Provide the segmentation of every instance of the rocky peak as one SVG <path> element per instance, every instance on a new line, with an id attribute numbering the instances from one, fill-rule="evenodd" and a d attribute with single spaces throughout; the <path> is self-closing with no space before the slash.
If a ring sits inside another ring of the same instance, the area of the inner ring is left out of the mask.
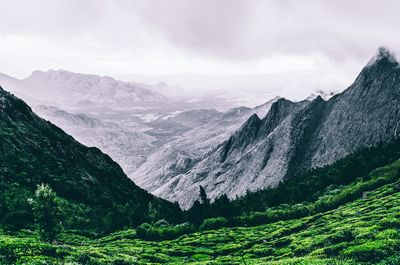
<path id="1" fill-rule="evenodd" d="M 355 81 L 348 89 L 326 101 L 319 95 L 312 101 L 291 102 L 285 99 L 278 99 L 271 107 L 270 112 L 260 121 L 254 115 L 236 132 L 229 139 L 198 162 L 190 172 L 175 178 L 182 181 L 176 189 L 163 188 L 158 194 L 170 198 L 179 198 L 171 196 L 177 188 L 180 200 L 186 207 L 191 205 L 186 202 L 193 198 L 192 191 L 185 188 L 200 185 L 207 188 L 211 199 L 215 198 L 225 193 L 231 198 L 244 195 L 246 191 L 276 186 L 280 182 L 293 177 L 299 177 L 309 169 L 330 164 L 360 148 L 380 143 L 399 136 L 400 129 L 400 66 L 393 54 L 386 49 L 380 48 L 378 53 L 361 72 Z M 199 173 L 206 172 L 202 178 L 198 178 Z"/>
<path id="2" fill-rule="evenodd" d="M 258 114 L 253 114 L 241 127 L 241 128 L 232 135 L 229 140 L 224 143 L 222 147 L 221 152 L 220 162 L 223 162 L 231 152 L 229 151 L 233 150 L 237 151 L 244 148 L 257 137 L 259 129 L 261 125 L 261 119 L 256 115 Z"/>
<path id="3" fill-rule="evenodd" d="M 394 72 L 400 73 L 399 63 L 394 53 L 385 48 L 381 47 L 378 51 L 376 55 L 372 57 L 372 58 L 366 66 L 360 73 L 359 77 L 363 77 L 369 79 L 376 78 L 380 78 L 388 76 L 392 76 Z"/>
<path id="4" fill-rule="evenodd" d="M 394 64 L 398 65 L 399 63 L 394 52 L 391 51 L 385 47 L 380 47 L 377 52 L 375 56 L 372 57 L 372 58 L 367 65 L 367 66 L 378 65 L 383 63 L 387 63 Z"/>
<path id="5" fill-rule="evenodd" d="M 266 116 L 262 121 L 263 125 L 262 131 L 259 135 L 267 135 L 274 129 L 297 107 L 303 104 L 302 102 L 296 103 L 291 101 L 284 98 L 280 98 L 275 102 L 272 105 L 270 110 Z"/>
<path id="6" fill-rule="evenodd" d="M 352 85 L 340 95 L 340 98 L 346 98 L 351 99 L 354 103 L 359 102 L 365 104 L 372 104 L 380 97 L 382 93 L 389 94 L 398 92 L 400 83 L 400 70 L 399 63 L 394 54 L 385 48 L 380 48 L 377 53 L 362 70 Z"/>

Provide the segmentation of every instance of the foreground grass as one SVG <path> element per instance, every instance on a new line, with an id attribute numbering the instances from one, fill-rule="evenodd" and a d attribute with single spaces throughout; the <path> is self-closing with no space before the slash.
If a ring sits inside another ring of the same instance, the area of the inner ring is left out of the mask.
<path id="1" fill-rule="evenodd" d="M 252 227 L 224 228 L 185 235 L 177 239 L 158 242 L 137 239 L 134 230 L 124 230 L 99 239 L 92 239 L 65 232 L 60 238 L 58 244 L 52 245 L 40 242 L 33 232 L 23 231 L 13 235 L 0 232 L 0 264 L 156 264 L 161 263 L 190 264 L 360 264 L 364 263 L 385 264 L 400 264 L 400 193 L 398 180 L 391 183 L 382 181 L 382 186 L 366 193 L 361 197 L 334 210 L 298 219 L 283 221 Z M 371 175 L 374 181 L 392 179 L 400 165 L 399 161 L 386 167 L 375 170 Z M 361 180 L 351 185 L 355 188 L 366 182 Z M 344 191 L 353 188 L 349 185 L 340 189 Z"/>

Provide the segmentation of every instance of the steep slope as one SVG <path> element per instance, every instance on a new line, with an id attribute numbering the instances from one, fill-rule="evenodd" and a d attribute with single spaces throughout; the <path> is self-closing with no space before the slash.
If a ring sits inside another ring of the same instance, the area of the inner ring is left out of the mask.
<path id="1" fill-rule="evenodd" d="M 108 214 L 113 213 L 113 220 L 104 220 L 110 224 L 108 228 L 137 223 L 145 220 L 147 214 L 149 202 L 160 208 L 172 213 L 169 217 L 179 214 L 179 210 L 171 204 L 154 197 L 138 187 L 125 175 L 119 165 L 97 148 L 89 148 L 79 143 L 56 126 L 42 119 L 33 113 L 30 107 L 21 100 L 0 88 L 0 187 L 2 196 L 0 211 L 0 221 L 11 217 L 16 211 L 23 211 L 26 207 L 26 199 L 23 195 L 31 196 L 31 192 L 41 183 L 47 183 L 63 198 L 68 202 L 71 208 L 78 207 L 74 213 L 77 219 L 81 213 L 78 209 L 84 208 L 84 216 L 91 216 L 91 221 L 103 220 Z M 17 196 L 22 196 L 18 202 Z M 135 220 L 129 217 L 135 215 Z M 28 211 L 25 217 L 30 216 Z M 6 198 L 11 198 L 10 203 Z"/>
<path id="2" fill-rule="evenodd" d="M 250 116 L 249 112 L 254 111 L 264 116 L 271 104 L 266 104 L 259 106 L 254 110 L 242 107 L 225 113 L 212 109 L 212 107 L 221 107 L 221 99 L 219 104 L 211 100 L 189 102 L 168 100 L 156 92 L 159 87 L 166 87 L 166 84 L 148 85 L 131 82 L 123 82 L 107 77 L 75 73 L 61 70 L 50 70 L 46 72 L 36 71 L 28 78 L 21 80 L 0 74 L 0 84 L 6 85 L 14 94 L 27 101 L 34 111 L 42 117 L 50 121 L 87 146 L 94 146 L 106 153 L 121 166 L 126 174 L 130 177 L 140 180 L 135 172 L 142 163 L 147 160 L 141 175 L 156 174 L 155 170 L 163 170 L 165 163 L 158 162 L 168 160 L 169 166 L 179 162 L 174 159 L 169 146 L 176 146 L 172 152 L 182 154 L 186 157 L 185 153 L 190 152 L 190 158 L 196 158 L 210 148 L 226 139 L 234 131 Z M 149 155 L 155 153 L 152 158 L 146 159 Z"/>
<path id="3" fill-rule="evenodd" d="M 170 119 L 183 122 L 185 124 L 198 125 L 175 140 L 164 145 L 157 151 L 151 154 L 141 166 L 132 175 L 135 182 L 140 186 L 151 192 L 155 192 L 158 188 L 163 186 L 177 175 L 186 173 L 201 159 L 204 153 L 207 153 L 217 145 L 224 141 L 248 119 L 252 115 L 258 115 L 263 118 L 268 112 L 273 103 L 279 99 L 275 98 L 263 104 L 252 109 L 243 107 L 232 109 L 224 113 L 207 110 L 196 110 L 183 112 Z"/>
<path id="4" fill-rule="evenodd" d="M 274 104 L 266 117 L 261 120 L 253 117 L 226 141 L 204 156 L 189 172 L 175 176 L 152 193 L 172 201 L 177 200 L 185 207 L 189 207 L 197 197 L 198 186 L 202 184 L 211 199 L 226 193 L 231 198 L 245 194 L 247 190 L 254 191 L 262 188 L 275 186 L 284 179 L 298 176 L 311 168 L 331 163 L 360 148 L 389 140 L 400 135 L 400 69 L 399 64 L 387 50 L 381 49 L 376 57 L 364 68 L 355 81 L 346 91 L 325 101 L 319 96 L 311 102 L 305 101 L 296 103 L 281 99 Z"/>
<path id="5" fill-rule="evenodd" d="M 252 215 L 255 221 L 261 215 L 271 217 L 273 212 L 287 213 L 294 209 L 304 208 L 311 209 L 339 202 L 341 206 L 300 217 L 294 215 L 284 220 L 276 220 L 256 226 L 226 227 L 192 233 L 172 240 L 148 241 L 137 238 L 135 230 L 124 230 L 99 239 L 91 239 L 69 234 L 64 236 L 64 245 L 42 243 L 31 234 L 24 233 L 8 235 L 0 231 L 0 260 L 4 260 L 6 264 L 38 262 L 56 264 L 64 264 L 66 260 L 80 263 L 84 260 L 97 264 L 182 264 L 275 264 L 307 264 L 324 265 L 340 264 L 345 265 L 366 264 L 399 264 L 400 236 L 399 223 L 400 199 L 399 184 L 400 160 L 370 172 L 366 178 L 344 186 L 338 186 L 322 195 L 315 204 L 306 204 L 288 205 Z M 30 251 L 20 251 L 29 245 Z"/>
<path id="6" fill-rule="evenodd" d="M 133 172 L 145 159 L 155 147 L 153 143 L 158 139 L 142 132 L 136 128 L 130 128 L 122 123 L 100 120 L 84 114 L 77 114 L 64 111 L 55 107 L 40 105 L 33 109 L 42 117 L 50 121 L 70 134 L 78 141 L 86 146 L 98 148 L 107 154 L 120 165 L 128 176 L 132 176 Z"/>

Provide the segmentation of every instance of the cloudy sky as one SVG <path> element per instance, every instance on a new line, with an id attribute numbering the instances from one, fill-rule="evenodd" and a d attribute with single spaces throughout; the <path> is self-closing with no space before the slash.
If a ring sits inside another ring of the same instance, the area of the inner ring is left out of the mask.
<path id="1" fill-rule="evenodd" d="M 261 91 L 298 95 L 317 89 L 340 90 L 348 86 L 379 46 L 386 46 L 394 51 L 400 50 L 400 1 L 394 0 L 334 0 L 330 1 L 260 0 L 40 0 L 0 0 L 0 72 L 21 78 L 28 76 L 33 70 L 64 69 L 77 72 L 92 73 L 139 81 L 152 82 L 165 81 L 195 90 L 221 88 Z"/>

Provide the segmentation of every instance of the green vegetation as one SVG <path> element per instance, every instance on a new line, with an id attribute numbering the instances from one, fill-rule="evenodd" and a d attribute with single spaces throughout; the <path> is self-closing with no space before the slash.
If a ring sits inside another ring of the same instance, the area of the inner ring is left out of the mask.
<path id="1" fill-rule="evenodd" d="M 61 228 L 60 224 L 61 220 L 60 215 L 60 211 L 58 199 L 55 192 L 47 185 L 41 183 L 38 187 L 33 198 L 30 198 L 28 201 L 32 207 L 37 225 L 38 225 L 40 238 L 45 241 L 52 243 L 55 239 Z"/>
<path id="2" fill-rule="evenodd" d="M 342 186 L 350 184 L 360 178 L 367 180 L 371 171 L 376 168 L 384 166 L 395 161 L 400 158 L 400 138 L 389 143 L 380 144 L 375 147 L 364 148 L 330 165 L 323 167 L 314 169 L 308 172 L 303 176 L 289 179 L 279 185 L 278 187 L 259 191 L 254 193 L 247 193 L 246 196 L 230 201 L 224 196 L 219 198 L 203 211 L 203 218 L 222 216 L 229 219 L 235 216 L 251 215 L 255 212 L 262 212 L 269 211 L 273 207 L 277 207 L 284 205 L 292 205 L 292 212 L 286 218 L 300 217 L 308 214 L 308 211 L 315 212 L 314 209 L 299 207 L 299 204 L 315 202 L 324 194 L 328 191 L 333 191 Z M 327 203 L 316 205 L 317 211 L 321 211 L 336 208 L 338 204 L 347 202 L 352 200 L 360 194 L 349 195 L 349 193 L 346 198 L 342 198 L 340 202 Z M 285 218 L 285 213 L 282 212 L 275 220 Z M 239 225 L 244 225 L 247 223 L 239 223 Z M 251 222 L 246 225 L 253 225 Z M 288 209 L 286 206 L 283 208 Z"/>
<path id="3" fill-rule="evenodd" d="M 204 231 L 188 234 L 172 240 L 150 241 L 139 239 L 135 230 L 123 230 L 98 239 L 76 234 L 67 230 L 59 236 L 58 243 L 53 245 L 41 242 L 35 232 L 25 230 L 11 234 L 2 231 L 0 238 L 0 259 L 5 264 L 62 264 L 67 261 L 71 264 L 156 264 L 161 263 L 184 264 L 350 264 L 399 264 L 400 240 L 400 185 L 399 176 L 400 160 L 371 172 L 367 178 L 361 178 L 349 184 L 326 190 L 313 205 L 317 208 L 331 201 L 339 202 L 345 197 L 354 199 L 334 209 L 304 217 L 278 221 L 253 227 L 239 227 L 214 229 L 213 224 L 223 222 L 223 219 L 203 222 L 211 226 L 209 231 L 203 226 Z M 157 223 L 160 227 L 169 225 L 164 221 Z M 286 208 L 282 205 L 281 210 Z"/>
<path id="4" fill-rule="evenodd" d="M 59 196 L 64 218 L 62 224 L 66 228 L 101 233 L 106 233 L 127 227 L 133 227 L 145 222 L 149 222 L 163 218 L 172 223 L 181 222 L 181 211 L 177 205 L 154 197 L 134 184 L 124 173 L 118 164 L 109 157 L 96 148 L 89 148 L 79 143 L 60 129 L 48 122 L 35 115 L 30 108 L 21 100 L 6 92 L 0 88 L 0 225 L 10 230 L 33 229 L 34 217 L 31 207 L 26 200 L 33 197 L 37 185 L 44 183 L 48 184 Z M 150 216 L 150 212 L 156 212 L 158 216 Z M 148 209 L 151 202 L 152 209 Z"/>
<path id="5" fill-rule="evenodd" d="M 2 155 L 0 162 L 0 264 L 74 264 L 93 265 L 112 264 L 116 265 L 169 263 L 176 264 L 359 264 L 367 263 L 388 264 L 400 264 L 400 143 L 400 139 L 375 147 L 363 149 L 326 167 L 312 170 L 303 176 L 290 179 L 275 188 L 248 194 L 244 197 L 231 201 L 224 195 L 211 203 L 203 187 L 199 187 L 200 199 L 185 213 L 176 205 L 154 197 L 138 187 L 126 177 L 119 166 L 96 148 L 88 148 L 79 144 L 55 126 L 37 117 L 25 103 L 0 89 L 0 151 Z"/>

